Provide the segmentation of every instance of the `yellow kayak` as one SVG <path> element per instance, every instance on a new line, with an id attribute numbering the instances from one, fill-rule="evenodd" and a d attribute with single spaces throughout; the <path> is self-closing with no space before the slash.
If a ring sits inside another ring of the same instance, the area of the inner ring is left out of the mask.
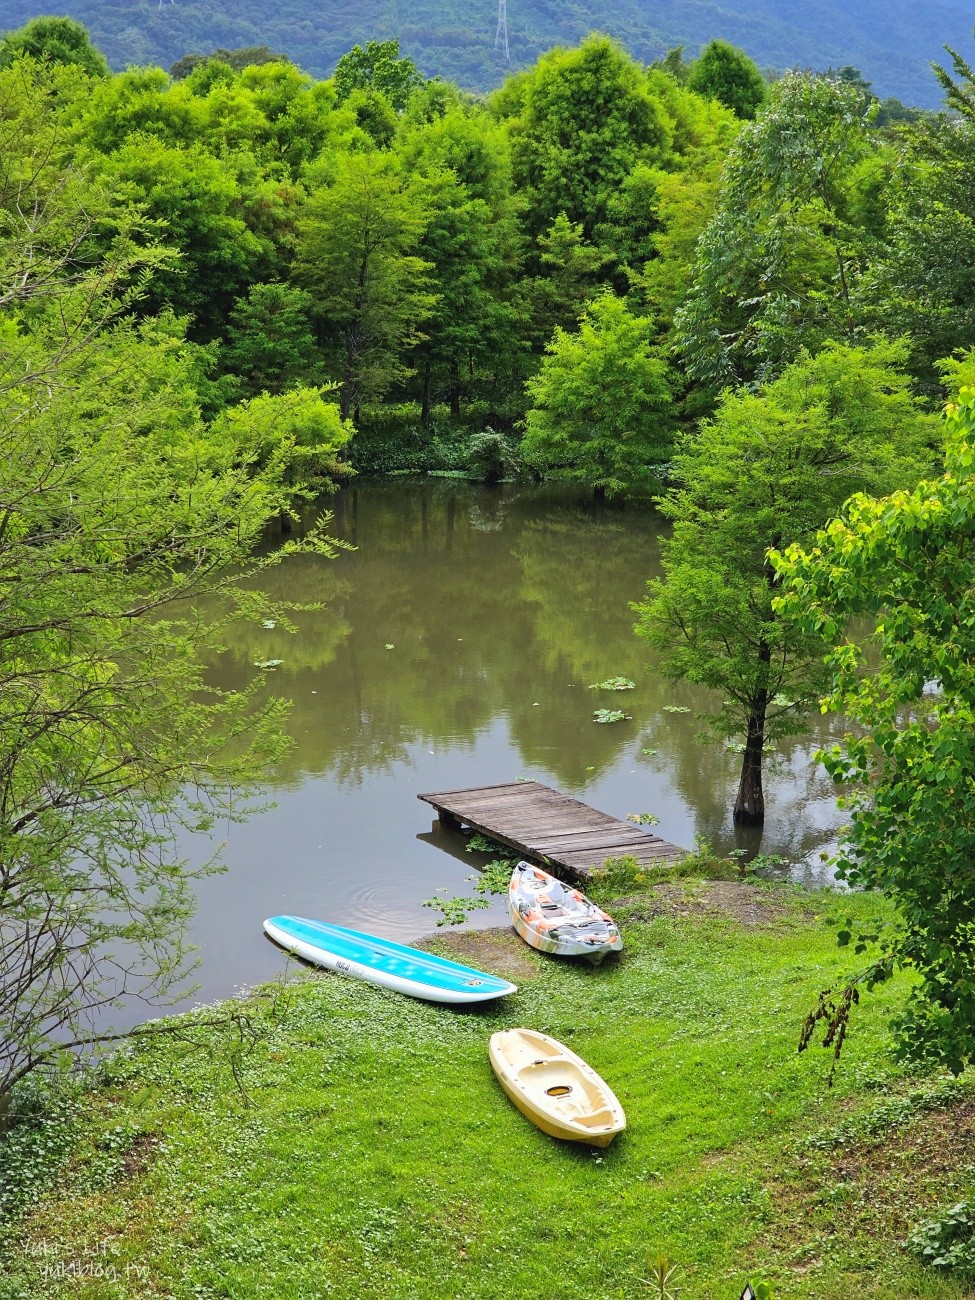
<path id="1" fill-rule="evenodd" d="M 605 1147 L 625 1128 L 625 1114 L 614 1093 L 596 1072 L 569 1048 L 543 1033 L 523 1028 L 518 1028 L 493 1034 L 488 1048 L 492 1067 L 506 1093 L 520 1111 L 547 1134 L 558 1138 Z"/>

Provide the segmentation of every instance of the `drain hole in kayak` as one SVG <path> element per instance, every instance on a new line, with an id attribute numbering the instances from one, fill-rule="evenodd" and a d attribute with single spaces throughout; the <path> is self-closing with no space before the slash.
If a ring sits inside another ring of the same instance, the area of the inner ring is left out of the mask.
<path id="1" fill-rule="evenodd" d="M 546 1095 L 556 1097 L 563 1097 L 568 1095 L 572 1090 L 571 1086 L 563 1085 L 555 1085 L 545 1090 Z"/>

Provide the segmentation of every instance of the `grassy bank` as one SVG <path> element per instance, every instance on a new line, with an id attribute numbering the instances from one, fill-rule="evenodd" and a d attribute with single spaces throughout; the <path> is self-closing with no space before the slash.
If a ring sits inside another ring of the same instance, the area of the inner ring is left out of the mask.
<path id="1" fill-rule="evenodd" d="M 115 1059 L 92 1094 L 58 1186 L 8 1233 L 0 1296 L 173 1297 L 610 1297 L 648 1294 L 648 1256 L 662 1250 L 677 1263 L 680 1300 L 736 1300 L 747 1278 L 774 1281 L 777 1297 L 957 1298 L 974 1294 L 966 1285 L 921 1267 L 899 1244 L 913 1225 L 975 1187 L 975 1102 L 968 1088 L 901 1073 L 890 1061 L 885 1021 L 904 987 L 890 987 L 860 1009 L 834 1089 L 827 1088 L 828 1052 L 795 1053 L 799 1021 L 818 991 L 845 967 L 828 922 L 832 899 L 795 890 L 685 880 L 658 887 L 615 908 L 626 925 L 626 953 L 594 970 L 543 958 L 502 930 L 437 938 L 435 946 L 516 978 L 522 991 L 507 1003 L 464 1012 L 423 1004 L 328 974 L 300 976 L 259 1013 L 266 1035 L 238 1057 L 241 1092 L 227 1063 L 228 1039 L 202 1051 L 181 1040 L 159 1041 Z M 626 1107 L 629 1129 L 603 1153 L 560 1144 L 538 1132 L 508 1103 L 489 1070 L 485 1044 L 494 1029 L 523 1023 L 570 1043 L 607 1078 Z M 880 902 L 860 897 L 851 904 L 861 914 L 877 912 Z"/>

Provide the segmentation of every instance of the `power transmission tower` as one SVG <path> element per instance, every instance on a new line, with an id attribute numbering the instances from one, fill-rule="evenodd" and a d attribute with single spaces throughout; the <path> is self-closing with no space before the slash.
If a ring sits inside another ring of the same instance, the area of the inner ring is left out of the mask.
<path id="1" fill-rule="evenodd" d="M 505 61 L 510 63 L 510 58 L 506 14 L 506 0 L 499 0 L 499 9 L 495 45 L 495 49 L 503 51 Z"/>

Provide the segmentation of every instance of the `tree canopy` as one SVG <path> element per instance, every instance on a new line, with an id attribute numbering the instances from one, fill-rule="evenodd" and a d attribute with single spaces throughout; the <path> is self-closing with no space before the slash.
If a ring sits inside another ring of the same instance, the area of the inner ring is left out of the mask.
<path id="1" fill-rule="evenodd" d="M 798 731 L 824 688 L 823 646 L 814 629 L 782 619 L 775 606 L 776 574 L 768 558 L 769 549 L 810 538 L 856 490 L 912 484 L 929 461 L 934 424 L 908 390 L 903 347 L 879 341 L 867 348 L 831 343 L 816 357 L 802 356 L 762 390 L 724 393 L 715 415 L 682 439 L 670 468 L 676 483 L 661 501 L 662 510 L 673 522 L 673 534 L 664 549 L 664 579 L 649 583 L 648 600 L 637 606 L 639 634 L 663 653 L 662 668 L 668 675 L 707 686 L 718 694 L 710 718 L 718 737 L 741 739 L 745 747 L 734 816 L 741 823 L 762 824 L 765 814 L 762 768 L 763 748 L 778 737 Z"/>
<path id="2" fill-rule="evenodd" d="M 839 990 L 825 994 L 807 1026 L 807 1039 L 821 1020 L 839 1041 L 860 989 L 886 980 L 896 968 L 909 968 L 918 977 L 897 1027 L 901 1052 L 908 1057 L 934 1059 L 958 1073 L 972 1060 L 975 1025 L 975 986 L 972 979 L 975 891 L 972 863 L 975 816 L 975 651 L 972 602 L 975 589 L 975 492 L 975 390 L 964 381 L 945 421 L 945 472 L 886 497 L 854 496 L 840 515 L 805 543 L 798 542 L 770 558 L 785 587 L 777 609 L 830 646 L 824 707 L 840 710 L 857 729 L 820 756 L 843 795 L 850 819 L 840 845 L 839 874 L 853 886 L 883 890 L 895 903 L 898 921 L 880 932 L 841 931 L 840 940 L 874 959 Z M 865 671 L 866 638 L 850 634 L 852 618 L 871 620 L 879 656 Z M 975 369 L 970 360 L 955 376 L 969 382 Z"/>
<path id="3" fill-rule="evenodd" d="M 743 119 L 753 119 L 766 97 L 767 89 L 765 81 L 756 65 L 743 51 L 720 39 L 714 39 L 708 43 L 690 67 L 686 80 L 688 88 L 705 96 L 716 99 Z"/>
<path id="4" fill-rule="evenodd" d="M 645 493 L 658 485 L 660 466 L 670 453 L 674 408 L 666 360 L 652 347 L 653 325 L 650 319 L 635 317 L 621 300 L 607 292 L 591 302 L 574 333 L 557 327 L 538 374 L 527 386 L 533 403 L 527 415 L 523 448 L 526 459 L 537 467 L 553 469 L 561 476 L 592 484 L 600 495 L 618 495 L 641 490 Z"/>

